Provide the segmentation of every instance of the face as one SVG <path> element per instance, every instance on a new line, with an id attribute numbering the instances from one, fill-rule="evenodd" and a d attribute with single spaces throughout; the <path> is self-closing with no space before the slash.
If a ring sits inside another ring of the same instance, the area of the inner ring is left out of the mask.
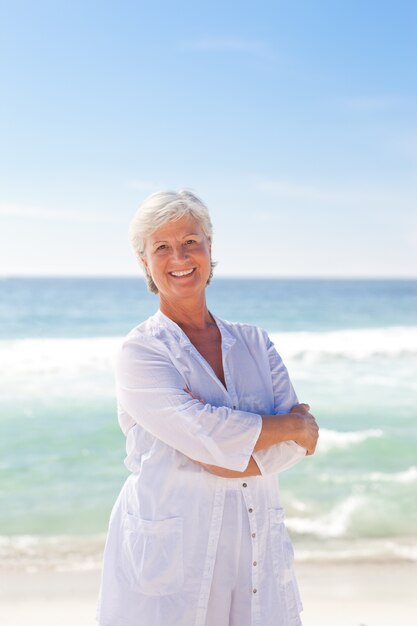
<path id="1" fill-rule="evenodd" d="M 191 297 L 204 291 L 211 271 L 211 246 L 198 221 L 189 215 L 180 219 L 171 221 L 161 226 L 147 237 L 145 244 L 145 253 L 142 259 L 147 270 L 157 287 L 161 298 L 167 299 Z"/>

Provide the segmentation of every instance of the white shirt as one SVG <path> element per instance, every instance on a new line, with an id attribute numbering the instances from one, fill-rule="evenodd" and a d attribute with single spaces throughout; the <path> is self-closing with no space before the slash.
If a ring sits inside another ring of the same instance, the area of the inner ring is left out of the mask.
<path id="1" fill-rule="evenodd" d="M 190 459 L 244 472 L 252 454 L 262 475 L 236 479 L 246 502 L 251 530 L 253 558 L 257 565 L 253 570 L 252 626 L 299 626 L 301 605 L 293 572 L 293 550 L 285 528 L 276 474 L 304 458 L 306 450 L 293 442 L 285 442 L 253 453 L 262 425 L 262 415 L 287 413 L 297 401 L 287 371 L 266 332 L 256 326 L 226 322 L 213 315 L 221 334 L 225 387 L 179 326 L 160 311 L 132 330 L 123 342 L 116 365 L 116 383 L 119 423 L 127 438 L 126 466 L 131 472 L 112 510 L 104 558 L 98 617 L 101 626 L 204 626 L 225 497 L 226 480 L 209 473 Z M 186 387 L 206 403 L 194 399 L 185 391 Z"/>

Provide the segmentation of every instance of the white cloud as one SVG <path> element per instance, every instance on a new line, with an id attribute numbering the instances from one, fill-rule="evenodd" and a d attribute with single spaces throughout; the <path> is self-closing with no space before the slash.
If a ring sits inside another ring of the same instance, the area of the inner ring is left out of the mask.
<path id="1" fill-rule="evenodd" d="M 33 219 L 37 220 L 60 221 L 91 222 L 95 223 L 112 222 L 119 221 L 116 217 L 104 214 L 92 213 L 86 211 L 58 209 L 52 209 L 37 207 L 23 206 L 7 204 L 0 204 L 0 215 L 12 217 Z"/>

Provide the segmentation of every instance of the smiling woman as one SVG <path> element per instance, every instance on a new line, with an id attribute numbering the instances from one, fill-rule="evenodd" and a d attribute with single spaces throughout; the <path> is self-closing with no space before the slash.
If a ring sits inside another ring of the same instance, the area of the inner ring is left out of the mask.
<path id="1" fill-rule="evenodd" d="M 157 192 L 144 201 L 132 223 L 129 235 L 134 251 L 145 270 L 149 288 L 160 296 L 157 313 L 131 330 L 120 349 L 116 370 L 116 382 L 119 423 L 127 439 L 126 465 L 131 472 L 112 510 L 104 557 L 98 619 L 100 626 L 167 626 L 299 626 L 301 605 L 293 570 L 293 552 L 283 521 L 276 475 L 314 452 L 319 430 L 307 404 L 299 404 L 286 369 L 265 331 L 255 326 L 222 321 L 206 308 L 205 290 L 212 274 L 211 246 L 212 230 L 207 208 L 193 193 L 183 192 Z"/>
<path id="2" fill-rule="evenodd" d="M 195 293 L 199 293 L 204 297 L 205 288 L 209 280 L 211 271 L 211 244 L 198 221 L 193 216 L 185 216 L 160 227 L 148 236 L 143 256 L 141 258 L 147 274 L 151 276 L 160 296 L 161 302 L 168 303 L 177 297 L 184 299 L 188 296 L 195 297 Z"/>
<path id="3" fill-rule="evenodd" d="M 166 226 L 183 218 L 193 218 L 198 226 L 199 234 L 203 233 L 209 244 L 211 254 L 212 226 L 208 210 L 199 198 L 189 191 L 175 192 L 166 191 L 153 194 L 147 198 L 135 215 L 131 223 L 129 231 L 131 246 L 140 263 L 144 264 L 149 291 L 158 294 L 158 289 L 149 272 L 145 260 L 145 238 L 153 234 L 161 226 Z M 167 250 L 169 242 L 161 240 L 156 247 Z M 211 269 L 207 284 L 209 283 L 215 263 L 211 262 Z M 188 233 L 183 233 L 186 239 Z"/>

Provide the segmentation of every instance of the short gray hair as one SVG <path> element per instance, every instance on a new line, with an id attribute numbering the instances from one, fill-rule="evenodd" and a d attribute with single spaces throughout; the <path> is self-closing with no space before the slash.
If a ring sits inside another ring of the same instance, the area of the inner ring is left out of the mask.
<path id="1" fill-rule="evenodd" d="M 186 216 L 191 216 L 199 222 L 204 233 L 210 242 L 212 241 L 213 230 L 207 206 L 193 193 L 187 189 L 178 191 L 158 191 L 148 196 L 141 204 L 137 210 L 130 224 L 129 231 L 129 240 L 134 253 L 143 266 L 142 258 L 145 252 L 145 239 L 158 228 L 167 222 L 180 219 Z M 149 291 L 158 294 L 158 289 L 145 267 L 145 273 Z M 210 274 L 207 284 L 210 282 L 215 264 L 212 261 Z"/>

